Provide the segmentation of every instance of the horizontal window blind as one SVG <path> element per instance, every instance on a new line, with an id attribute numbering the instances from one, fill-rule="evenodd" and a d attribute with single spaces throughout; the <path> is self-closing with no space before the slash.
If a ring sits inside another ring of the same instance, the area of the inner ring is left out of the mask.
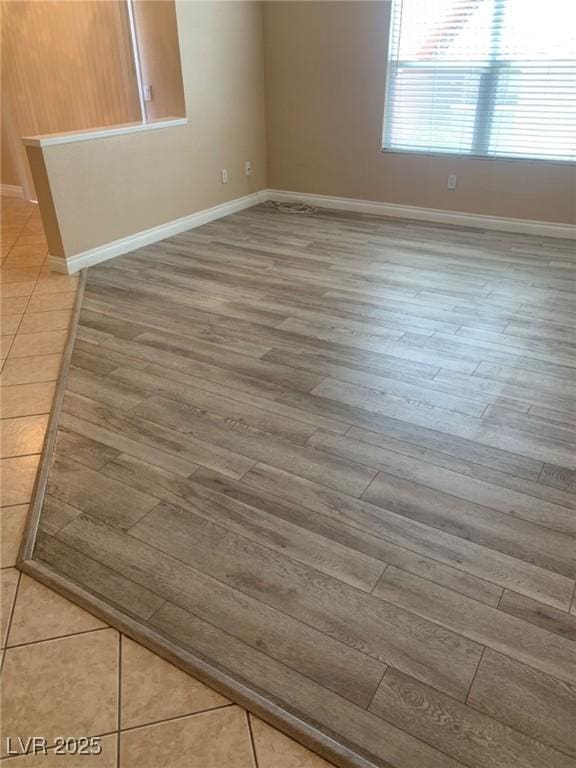
<path id="1" fill-rule="evenodd" d="M 574 161 L 576 157 L 576 0 L 393 0 L 389 50 L 383 145 L 385 150 L 451 153 L 484 156 Z"/>

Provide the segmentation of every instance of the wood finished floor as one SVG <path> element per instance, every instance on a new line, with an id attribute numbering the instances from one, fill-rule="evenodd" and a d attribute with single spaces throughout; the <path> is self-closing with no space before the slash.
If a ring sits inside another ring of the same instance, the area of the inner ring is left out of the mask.
<path id="1" fill-rule="evenodd" d="M 358 764 L 411 768 L 565 768 L 576 765 L 576 638 L 575 574 L 576 442 L 574 260 L 573 243 L 324 212 L 312 217 L 291 216 L 260 206 L 90 269 L 34 556 L 76 584 L 241 681 L 359 754 Z"/>

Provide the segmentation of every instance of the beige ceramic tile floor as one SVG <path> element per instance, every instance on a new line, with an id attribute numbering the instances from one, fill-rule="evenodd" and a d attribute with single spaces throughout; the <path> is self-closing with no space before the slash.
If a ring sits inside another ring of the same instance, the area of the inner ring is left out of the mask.
<path id="1" fill-rule="evenodd" d="M 39 460 L 75 296 L 78 279 L 48 272 L 47 248 L 37 207 L 14 198 L 2 198 L 2 261 L 0 279 L 2 302 L 2 369 L 0 375 L 1 446 L 0 461 L 1 504 L 0 519 L 1 558 L 0 633 L 2 748 L 0 763 L 17 768 L 81 768 L 86 765 L 113 768 L 330 768 L 329 764 L 221 696 L 16 569 L 16 557 Z M 13 749 L 18 747 L 17 737 L 44 736 L 53 746 L 56 736 L 100 736 L 102 751 L 99 756 L 59 756 L 51 747 L 46 755 L 8 756 L 6 739 L 10 735 Z"/>

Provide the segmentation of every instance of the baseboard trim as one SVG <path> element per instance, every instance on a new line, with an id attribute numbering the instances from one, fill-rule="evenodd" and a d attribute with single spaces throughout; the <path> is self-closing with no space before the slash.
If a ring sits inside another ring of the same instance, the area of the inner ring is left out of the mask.
<path id="1" fill-rule="evenodd" d="M 576 239 L 576 225 L 564 224 L 524 219 L 498 217 L 458 212 L 347 198 L 270 189 L 266 191 L 268 199 L 284 202 L 300 201 L 321 208 L 364 213 L 394 218 L 417 220 L 463 227 L 468 227 L 523 234 L 568 239 Z"/>
<path id="2" fill-rule="evenodd" d="M 195 213 L 146 230 L 141 231 L 129 236 L 74 255 L 66 258 L 53 256 L 48 256 L 48 263 L 52 270 L 69 274 L 73 274 L 83 269 L 150 244 L 154 243 L 226 216 L 251 207 L 267 200 L 267 191 L 263 190 Z"/>
<path id="3" fill-rule="evenodd" d="M 514 233 L 545 237 L 576 239 L 576 225 L 521 219 L 498 217 L 347 198 L 271 189 L 266 189 L 195 213 L 66 258 L 53 256 L 48 256 L 48 262 L 52 270 L 69 274 L 175 235 L 270 200 L 286 202 L 303 202 L 320 208 L 363 213 L 392 218 L 396 218 Z M 6 186 L 2 185 L 3 194 Z M 21 188 L 9 187 L 16 190 Z"/>
<path id="4" fill-rule="evenodd" d="M 2 184 L 0 186 L 0 191 L 2 196 L 10 197 L 14 197 L 23 198 L 23 189 L 21 186 Z"/>

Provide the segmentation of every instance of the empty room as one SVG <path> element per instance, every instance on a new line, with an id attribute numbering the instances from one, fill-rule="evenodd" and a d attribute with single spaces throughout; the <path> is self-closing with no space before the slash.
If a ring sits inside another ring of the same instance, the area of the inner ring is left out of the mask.
<path id="1" fill-rule="evenodd" d="M 208 0 L 1 0 L 1 443 L 0 764 L 10 768 L 576 768 L 576 3 L 572 0 Z"/>

